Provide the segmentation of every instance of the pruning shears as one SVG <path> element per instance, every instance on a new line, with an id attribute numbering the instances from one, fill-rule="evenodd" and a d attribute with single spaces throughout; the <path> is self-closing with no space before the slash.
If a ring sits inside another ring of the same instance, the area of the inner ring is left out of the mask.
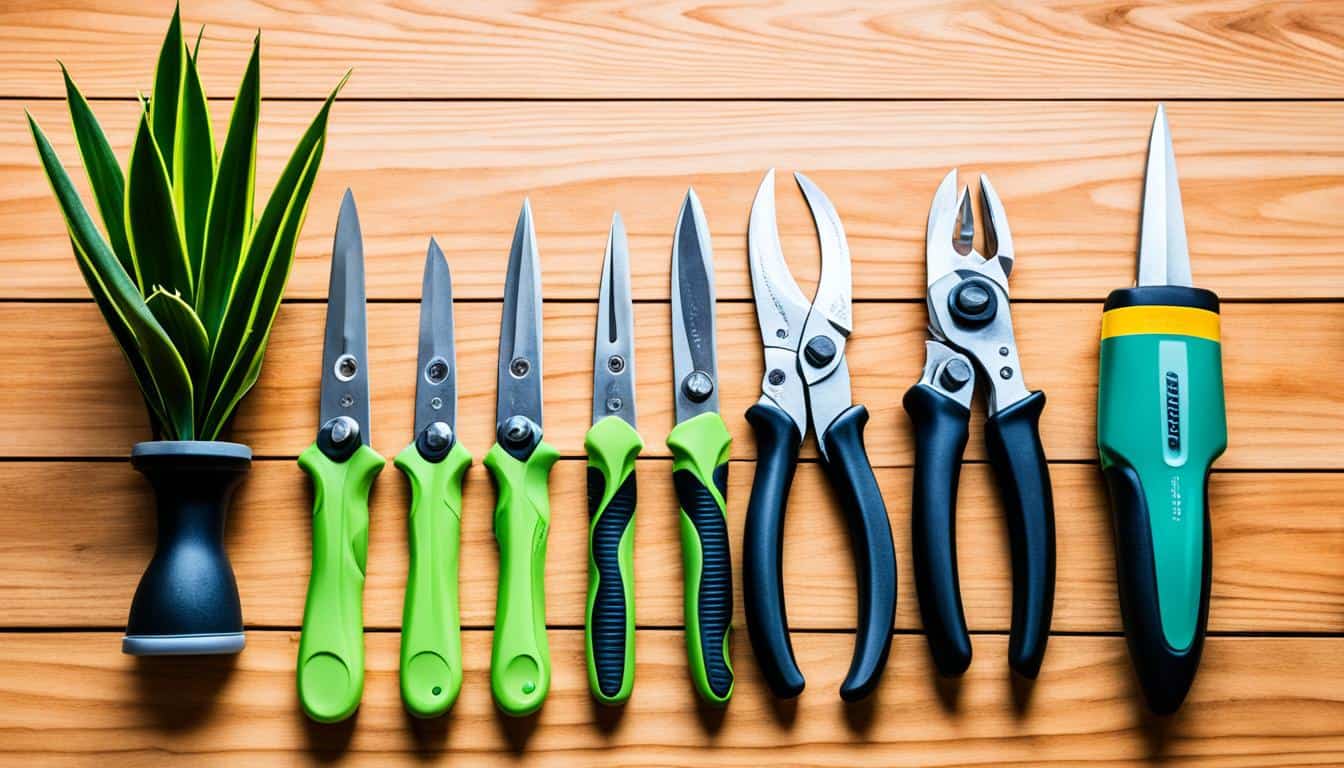
<path id="1" fill-rule="evenodd" d="M 624 225 L 618 212 L 613 217 L 602 271 L 594 345 L 593 422 L 584 440 L 588 458 L 587 493 L 589 512 L 589 581 L 585 620 L 585 646 L 590 685 L 594 697 L 606 704 L 617 704 L 629 699 L 634 682 L 634 641 L 635 619 L 633 570 L 634 520 L 637 493 L 635 463 L 644 443 L 636 430 L 633 318 L 628 247 Z"/>
<path id="2" fill-rule="evenodd" d="M 395 464 L 409 479 L 412 497 L 408 523 L 410 562 L 404 602 L 400 656 L 400 684 L 403 703 L 411 714 L 424 718 L 442 715 L 455 703 L 463 678 L 458 582 L 463 479 L 472 458 L 456 435 L 457 385 L 451 278 L 448 264 L 436 241 L 430 239 L 423 275 L 420 311 L 413 441 L 395 457 Z"/>
<path id="3" fill-rule="evenodd" d="M 980 175 L 980 195 L 985 226 L 985 256 L 974 250 L 974 222 L 969 187 L 958 192 L 955 168 L 941 181 L 930 209 L 926 237 L 927 286 L 926 293 L 930 335 L 922 377 L 905 395 L 903 403 L 913 423 L 916 446 L 912 520 L 912 557 L 921 615 L 936 668 L 944 676 L 959 676 L 969 667 L 972 651 L 960 595 L 955 543 L 955 508 L 961 461 L 968 437 L 970 406 L 978 375 L 987 381 L 985 441 L 1004 504 L 1011 553 L 1013 598 L 1009 642 L 1009 667 L 1028 680 L 1037 677 L 1047 644 L 1052 616 L 1056 565 L 1053 499 L 1047 463 L 1039 432 L 1039 419 L 1045 403 L 1044 393 L 1026 389 L 1013 330 L 1007 281 L 1016 258 L 1003 204 L 986 175 Z"/>
<path id="4" fill-rule="evenodd" d="M 666 440 L 673 456 L 673 480 L 679 503 L 683 560 L 686 638 L 692 683 L 703 700 L 713 704 L 724 705 L 732 695 L 734 679 L 729 650 L 733 609 L 733 584 L 726 516 L 726 499 L 730 435 L 718 409 L 714 276 L 710 236 L 701 205 L 693 190 L 688 190 L 679 214 L 674 236 L 671 273 L 672 334 L 676 424 Z"/>
<path id="5" fill-rule="evenodd" d="M 550 471 L 560 453 L 543 439 L 542 357 L 540 265 L 530 202 L 525 200 L 515 228 L 506 276 L 501 324 L 497 378 L 497 440 L 483 460 L 496 485 L 497 497 L 493 526 L 499 549 L 499 577 L 491 665 L 491 687 L 497 706 L 509 716 L 527 716 L 541 707 L 550 688 L 551 668 L 545 625 L 544 568 L 550 517 L 548 482 Z"/>
<path id="6" fill-rule="evenodd" d="M 369 525 L 368 496 L 373 481 L 386 462 L 370 446 L 369 384 L 367 366 L 367 334 L 362 236 L 352 193 L 348 189 L 342 200 L 334 239 L 323 352 L 320 397 L 320 426 L 316 440 L 299 456 L 298 463 L 311 478 L 314 488 L 312 568 L 306 598 L 298 658 L 298 691 L 304 712 L 315 721 L 329 723 L 347 719 L 359 706 L 364 680 L 364 657 L 362 604 Z"/>
<path id="7" fill-rule="evenodd" d="M 1221 358 L 1219 300 L 1214 292 L 1193 287 L 1184 218 L 1172 144 L 1164 108 L 1157 107 L 1148 150 L 1141 220 L 1137 287 L 1113 291 L 1106 300 L 1101 329 L 1098 416 L 1098 441 L 1101 467 L 1109 488 L 1114 521 L 1119 598 L 1130 652 L 1145 699 L 1155 712 L 1167 715 L 1180 707 L 1193 681 L 1201 655 L 1210 599 L 1212 544 L 1207 485 L 1211 464 L 1226 449 L 1227 437 Z"/>
<path id="8" fill-rule="evenodd" d="M 801 444 L 810 424 L 816 434 L 824 468 L 847 516 L 857 568 L 858 622 L 854 655 L 840 694 L 847 702 L 862 699 L 874 690 L 885 667 L 891 642 L 897 587 L 895 551 L 886 507 L 863 444 L 863 430 L 870 416 L 864 405 L 852 405 L 845 345 L 852 328 L 850 258 L 844 231 L 834 206 L 817 185 L 800 173 L 794 174 L 813 215 L 819 237 L 822 265 L 816 296 L 809 302 L 791 275 L 783 255 L 776 224 L 773 168 L 764 177 L 752 207 L 749 228 L 749 258 L 753 295 L 766 360 L 760 400 L 745 413 L 755 432 L 759 452 L 747 514 L 743 552 L 747 628 L 758 663 L 776 697 L 794 698 L 805 688 L 790 642 L 783 593 L 782 566 L 783 518 Z"/>

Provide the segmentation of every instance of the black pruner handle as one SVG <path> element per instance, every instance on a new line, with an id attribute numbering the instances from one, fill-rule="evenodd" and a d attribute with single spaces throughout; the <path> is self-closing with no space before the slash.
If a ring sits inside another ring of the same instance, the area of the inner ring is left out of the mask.
<path id="1" fill-rule="evenodd" d="M 825 467 L 847 516 L 856 566 L 858 599 L 858 623 L 855 649 L 848 674 L 841 687 L 840 696 L 847 701 L 862 700 L 875 689 L 885 668 L 891 641 L 895 610 L 897 579 L 894 544 L 886 507 L 867 455 L 863 440 L 863 430 L 869 418 L 866 407 L 857 404 L 842 412 L 821 436 Z"/>
<path id="2" fill-rule="evenodd" d="M 782 569 L 783 518 L 798 459 L 801 435 L 790 416 L 777 406 L 757 403 L 745 413 L 754 430 L 757 443 L 757 462 L 746 516 L 743 552 L 743 588 L 747 629 L 757 663 L 772 692 L 779 698 L 794 698 L 802 692 L 805 682 L 796 662 L 790 640 L 783 590 Z"/>
<path id="3" fill-rule="evenodd" d="M 955 534 L 955 516 L 960 470 L 968 435 L 970 410 L 959 402 L 924 384 L 916 384 L 905 393 L 903 403 L 914 427 L 915 451 L 912 508 L 912 557 L 919 608 L 935 667 L 940 675 L 954 677 L 964 673 L 972 660 L 972 649 L 960 593 Z"/>
<path id="4" fill-rule="evenodd" d="M 1038 391 L 989 417 L 986 428 L 986 439 L 990 461 L 1001 489 L 1008 525 L 1012 563 L 1013 602 L 1010 632 L 1009 663 L 1013 671 L 1032 680 L 1038 675 L 1048 639 L 1052 616 L 1056 565 L 1054 515 L 1051 483 L 1039 431 L 1039 419 L 1045 403 L 1045 395 Z"/>

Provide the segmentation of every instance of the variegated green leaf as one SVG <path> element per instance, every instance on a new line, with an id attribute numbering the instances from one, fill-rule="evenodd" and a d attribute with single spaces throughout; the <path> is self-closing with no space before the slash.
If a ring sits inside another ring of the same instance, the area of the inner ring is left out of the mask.
<path id="1" fill-rule="evenodd" d="M 176 208 L 182 221 L 190 272 L 194 279 L 200 274 L 207 217 L 216 170 L 215 145 L 206 95 L 200 79 L 195 56 L 188 55 L 184 87 L 180 107 L 179 131 L 174 146 L 172 177 Z"/>
<path id="2" fill-rule="evenodd" d="M 174 138 L 177 132 L 178 115 L 185 70 L 185 48 L 181 32 L 180 7 L 175 8 L 167 33 L 161 47 L 156 68 L 151 103 L 151 118 L 153 135 L 165 158 L 172 158 L 174 150 Z"/>
<path id="3" fill-rule="evenodd" d="M 183 359 L 192 378 L 195 391 L 199 393 L 204 391 L 209 352 L 209 341 L 204 328 L 191 306 L 180 295 L 157 288 L 146 300 L 146 304 L 172 341 Z"/>
<path id="4" fill-rule="evenodd" d="M 185 364 L 165 332 L 152 315 L 136 287 L 122 268 L 86 210 L 68 174 L 46 136 L 31 115 L 26 115 L 44 171 L 63 213 L 77 257 L 92 293 L 101 294 L 101 300 L 112 309 L 134 338 L 134 346 L 154 384 L 143 389 L 156 391 L 163 410 L 162 425 L 170 439 L 191 440 L 196 435 L 193 417 L 193 387 Z M 125 349 L 129 359 L 134 355 L 133 349 Z"/>
<path id="5" fill-rule="evenodd" d="M 195 307 L 211 338 L 216 338 L 251 228 L 258 121 L 260 108 L 259 35 L 254 41 L 252 54 L 236 97 L 211 196 Z"/>
<path id="6" fill-rule="evenodd" d="M 135 267 L 142 293 L 147 295 L 160 287 L 191 297 L 193 293 L 193 279 L 190 273 L 181 226 L 174 208 L 172 190 L 164 162 L 152 134 L 149 115 L 142 113 L 128 168 L 125 210 L 127 230 Z"/>
<path id="7" fill-rule="evenodd" d="M 63 65 L 61 69 L 64 77 L 68 104 L 77 144 L 89 181 L 94 200 L 104 224 L 112 250 L 128 275 L 133 275 L 134 269 L 124 223 L 124 205 L 125 183 L 121 167 L 100 125 L 87 102 Z"/>

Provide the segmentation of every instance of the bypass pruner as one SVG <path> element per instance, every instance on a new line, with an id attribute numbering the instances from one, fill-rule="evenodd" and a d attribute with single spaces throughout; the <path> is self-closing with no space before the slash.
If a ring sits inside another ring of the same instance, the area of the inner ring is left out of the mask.
<path id="1" fill-rule="evenodd" d="M 743 554 L 746 615 L 749 634 L 758 663 L 775 696 L 793 698 L 805 687 L 791 647 L 784 604 L 781 566 L 783 517 L 802 441 L 811 423 L 818 440 L 822 462 L 848 519 L 857 570 L 858 624 L 853 661 L 839 693 L 848 702 L 866 697 L 878 684 L 890 649 L 896 594 L 895 553 L 887 511 L 862 441 L 868 414 L 866 407 L 852 404 L 845 345 L 852 328 L 850 259 L 843 228 L 831 202 L 808 177 L 794 173 L 817 225 L 822 264 L 816 297 L 809 303 L 794 280 L 783 257 L 776 222 L 773 169 L 762 181 L 752 207 L 749 228 L 749 260 L 754 300 L 764 347 L 765 365 L 761 399 L 745 413 L 755 432 L 759 452 L 746 521 Z"/>
<path id="2" fill-rule="evenodd" d="M 971 647 L 960 596 L 955 545 L 955 507 L 961 459 L 967 442 L 971 400 L 977 374 L 988 380 L 986 439 L 989 459 L 1000 487 L 1010 536 L 1013 594 L 1009 655 L 1010 668 L 1028 679 L 1037 677 L 1046 646 L 1052 615 L 1055 571 L 1054 517 L 1051 484 L 1037 424 L 1046 399 L 1041 391 L 1029 391 L 1024 384 L 1010 313 L 1007 279 L 1014 262 L 1013 245 L 1002 203 L 986 176 L 980 175 L 980 192 L 985 228 L 986 257 L 973 250 L 974 222 L 968 187 L 957 193 L 957 171 L 948 172 L 936 192 L 928 219 L 926 246 L 929 332 L 923 376 L 905 395 L 903 403 L 913 423 L 916 446 L 912 524 L 913 564 L 922 619 L 938 673 L 952 677 L 964 673 L 971 660 Z"/>

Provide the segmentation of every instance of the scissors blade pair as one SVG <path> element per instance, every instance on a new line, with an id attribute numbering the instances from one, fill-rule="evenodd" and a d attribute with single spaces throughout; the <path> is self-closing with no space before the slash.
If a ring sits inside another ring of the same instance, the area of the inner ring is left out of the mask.
<path id="1" fill-rule="evenodd" d="M 347 189 L 341 202 L 333 247 L 324 340 L 320 394 L 320 424 L 324 425 L 341 416 L 352 418 L 358 426 L 358 437 L 365 446 L 370 444 L 370 402 L 367 363 L 366 299 L 362 234 L 352 191 Z"/>

